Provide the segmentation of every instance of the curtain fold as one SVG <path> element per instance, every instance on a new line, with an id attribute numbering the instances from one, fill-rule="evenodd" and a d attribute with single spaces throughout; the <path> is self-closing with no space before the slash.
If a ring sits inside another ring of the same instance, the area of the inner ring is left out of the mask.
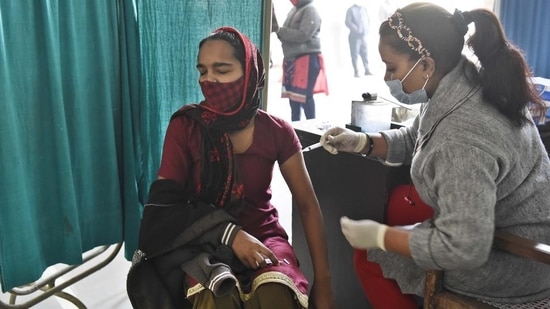
<path id="1" fill-rule="evenodd" d="M 0 162 L 2 169 L 0 176 L 0 274 L 3 293 L 14 287 L 37 280 L 47 267 L 57 263 L 78 264 L 82 259 L 82 253 L 98 245 L 111 244 L 123 241 L 126 234 L 130 236 L 130 244 L 134 243 L 141 209 L 138 189 L 143 172 L 137 161 L 142 158 L 140 141 L 134 137 L 139 134 L 139 99 L 136 93 L 138 85 L 139 50 L 135 15 L 131 0 L 105 1 L 22 0 L 18 1 L 0 1 L 0 87 L 2 112 L 0 116 Z"/>
<path id="2" fill-rule="evenodd" d="M 139 225 L 148 190 L 148 180 L 154 176 L 151 166 L 155 164 L 149 150 L 156 144 L 152 142 L 157 138 L 143 131 L 142 121 L 147 110 L 142 103 L 140 94 L 141 88 L 141 71 L 138 22 L 136 8 L 133 0 L 118 0 L 118 40 L 120 45 L 119 52 L 120 78 L 120 99 L 121 113 L 118 123 L 121 127 L 115 132 L 121 132 L 117 137 L 117 158 L 119 166 L 119 175 L 121 203 L 123 207 L 125 252 L 126 259 L 131 260 L 133 253 L 137 247 Z"/>
<path id="3" fill-rule="evenodd" d="M 535 76 L 550 78 L 550 57 L 547 56 L 550 52 L 550 1 L 546 0 L 531 0 L 527 1 L 509 0 L 499 0 L 500 4 L 498 12 L 506 34 L 511 41 L 522 49 Z"/>

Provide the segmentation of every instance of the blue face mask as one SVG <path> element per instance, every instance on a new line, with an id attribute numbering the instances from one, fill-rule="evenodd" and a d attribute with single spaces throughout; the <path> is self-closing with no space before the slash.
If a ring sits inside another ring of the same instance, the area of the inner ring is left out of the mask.
<path id="1" fill-rule="evenodd" d="M 405 93 L 403 89 L 402 83 L 408 76 L 422 59 L 421 57 L 415 64 L 408 72 L 402 80 L 397 79 L 386 81 L 386 83 L 389 88 L 391 94 L 400 102 L 406 104 L 424 103 L 428 101 L 428 96 L 426 90 L 425 92 L 425 87 L 429 79 L 428 77 L 423 87 L 410 93 Z"/>

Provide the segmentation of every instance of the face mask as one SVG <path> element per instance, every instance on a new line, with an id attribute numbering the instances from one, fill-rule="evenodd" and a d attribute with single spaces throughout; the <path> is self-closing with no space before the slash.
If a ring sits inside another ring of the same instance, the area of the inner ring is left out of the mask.
<path id="1" fill-rule="evenodd" d="M 201 104 L 206 109 L 218 114 L 226 114 L 232 112 L 240 108 L 240 104 L 242 103 L 244 82 L 244 78 L 242 77 L 232 82 L 223 83 L 207 81 L 199 81 L 200 86 L 205 99 Z"/>
<path id="2" fill-rule="evenodd" d="M 397 79 L 393 80 L 386 81 L 386 83 L 389 88 L 391 94 L 400 102 L 406 104 L 424 103 L 428 101 L 428 96 L 425 90 L 425 87 L 429 79 L 426 79 L 426 81 L 422 88 L 414 91 L 410 93 L 406 93 L 404 92 L 402 83 L 408 76 L 413 70 L 420 61 L 421 57 L 415 64 L 408 72 L 402 80 Z"/>

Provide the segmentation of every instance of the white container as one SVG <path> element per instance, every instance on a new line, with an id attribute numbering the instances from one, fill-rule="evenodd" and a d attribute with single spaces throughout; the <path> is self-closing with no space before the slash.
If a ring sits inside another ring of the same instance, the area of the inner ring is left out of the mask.
<path id="1" fill-rule="evenodd" d="M 384 130 L 390 129 L 393 104 L 382 101 L 352 101 L 351 124 L 360 128 L 362 132 L 378 132 Z"/>

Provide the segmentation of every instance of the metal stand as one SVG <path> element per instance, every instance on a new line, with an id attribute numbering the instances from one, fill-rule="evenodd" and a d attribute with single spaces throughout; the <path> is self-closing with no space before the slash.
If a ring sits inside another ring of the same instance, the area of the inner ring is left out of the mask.
<path id="1" fill-rule="evenodd" d="M 64 299 L 72 303 L 79 309 L 84 309 L 88 308 L 82 302 L 72 295 L 62 291 L 65 288 L 83 279 L 93 273 L 99 270 L 111 262 L 116 256 L 120 250 L 123 242 L 115 244 L 97 247 L 86 252 L 83 256 L 83 262 L 78 265 L 69 265 L 51 275 L 24 286 L 14 288 L 9 291 L 10 295 L 9 304 L 6 304 L 0 301 L 0 308 L 18 309 L 28 308 L 46 299 L 51 296 L 56 296 Z M 57 286 L 54 282 L 62 276 L 93 260 L 114 245 L 114 251 L 107 256 L 104 260 L 84 271 L 75 275 Z M 32 298 L 21 304 L 15 304 L 17 296 L 30 295 L 34 293 L 39 293 Z"/>

